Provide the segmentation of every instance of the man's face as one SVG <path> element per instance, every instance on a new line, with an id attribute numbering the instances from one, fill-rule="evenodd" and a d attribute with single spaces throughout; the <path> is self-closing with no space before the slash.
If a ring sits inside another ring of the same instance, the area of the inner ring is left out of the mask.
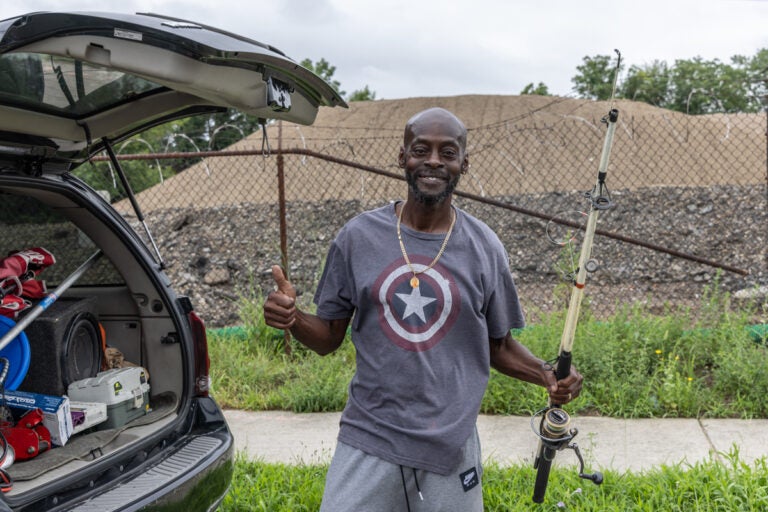
<path id="1" fill-rule="evenodd" d="M 419 117 L 406 128 L 404 144 L 400 152 L 399 163 L 405 170 L 406 179 L 413 197 L 418 201 L 430 204 L 436 204 L 444 200 L 452 194 L 458 183 L 461 175 L 468 168 L 468 159 L 465 149 L 465 129 L 454 117 L 437 112 L 432 114 L 428 113 Z"/>

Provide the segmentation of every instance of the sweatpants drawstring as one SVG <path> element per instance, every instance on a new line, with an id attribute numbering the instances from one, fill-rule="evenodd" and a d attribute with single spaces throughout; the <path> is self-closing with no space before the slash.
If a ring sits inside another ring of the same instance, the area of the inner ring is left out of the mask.
<path id="1" fill-rule="evenodd" d="M 407 512 L 411 512 L 406 483 L 402 464 L 400 467 L 401 477 L 405 499 L 406 502 Z M 412 472 L 418 494 L 421 501 L 425 501 L 419 485 L 417 476 L 415 468 L 412 468 Z"/>
<path id="2" fill-rule="evenodd" d="M 424 501 L 424 498 L 420 489 L 417 477 L 416 472 L 414 468 L 412 468 L 414 478 L 417 491 L 419 495 L 421 501 Z"/>
<path id="3" fill-rule="evenodd" d="M 411 510 L 408 496 L 406 484 L 404 474 L 403 467 L 404 466 L 400 465 L 400 469 L 403 488 L 406 503 L 407 511 L 407 512 L 411 512 Z"/>

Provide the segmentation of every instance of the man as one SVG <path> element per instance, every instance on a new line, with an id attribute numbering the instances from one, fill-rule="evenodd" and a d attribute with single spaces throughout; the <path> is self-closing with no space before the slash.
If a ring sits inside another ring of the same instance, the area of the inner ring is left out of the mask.
<path id="1" fill-rule="evenodd" d="M 323 356 L 340 347 L 351 321 L 351 337 L 356 349 L 356 372 L 350 384 L 348 402 L 342 415 L 337 447 L 326 480 L 322 511 L 454 510 L 463 512 L 482 511 L 480 448 L 475 424 L 491 366 L 504 374 L 546 387 L 553 402 L 563 404 L 580 395 L 582 377 L 575 369 L 558 383 L 550 367 L 510 336 L 510 330 L 525 324 L 505 249 L 489 227 L 451 204 L 453 191 L 469 167 L 466 129 L 461 121 L 445 109 L 431 108 L 416 115 L 407 122 L 398 161 L 408 181 L 407 200 L 360 214 L 343 227 L 331 245 L 315 298 L 316 315 L 297 309 L 295 290 L 278 265 L 272 268 L 276 286 L 263 305 L 266 324 L 289 330 L 296 339 Z"/>

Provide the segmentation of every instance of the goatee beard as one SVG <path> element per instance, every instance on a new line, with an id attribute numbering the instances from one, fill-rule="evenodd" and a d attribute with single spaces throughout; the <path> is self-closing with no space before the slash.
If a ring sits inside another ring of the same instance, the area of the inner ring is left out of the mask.
<path id="1" fill-rule="evenodd" d="M 440 203 L 453 194 L 454 191 L 459 182 L 460 176 L 458 175 L 453 179 L 448 181 L 445 189 L 441 192 L 437 194 L 428 194 L 419 189 L 417 185 L 417 178 L 415 174 L 407 174 L 406 179 L 413 196 L 416 201 L 429 206 L 435 205 Z"/>

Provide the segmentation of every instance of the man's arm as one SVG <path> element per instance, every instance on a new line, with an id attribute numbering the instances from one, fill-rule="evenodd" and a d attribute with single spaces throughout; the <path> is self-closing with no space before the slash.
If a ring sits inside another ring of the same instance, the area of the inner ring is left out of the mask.
<path id="1" fill-rule="evenodd" d="M 296 308 L 295 322 L 289 328 L 292 335 L 303 344 L 320 355 L 326 355 L 336 350 L 340 346 L 344 339 L 351 318 L 332 320 L 324 320 L 315 315 L 303 312 Z"/>
<path id="2" fill-rule="evenodd" d="M 572 365 L 569 377 L 557 381 L 551 366 L 531 353 L 529 349 L 516 340 L 509 333 L 502 339 L 489 339 L 491 367 L 508 376 L 545 387 L 548 391 L 552 402 L 561 405 L 567 403 L 579 395 L 582 387 L 583 378 Z"/>
<path id="3" fill-rule="evenodd" d="M 279 266 L 273 266 L 272 271 L 277 289 L 269 293 L 263 307 L 265 323 L 276 328 L 288 330 L 301 343 L 321 355 L 326 355 L 336 350 L 343 342 L 350 319 L 325 320 L 315 315 L 301 311 L 296 306 L 296 292 L 292 284 L 286 279 L 282 270 Z"/>

